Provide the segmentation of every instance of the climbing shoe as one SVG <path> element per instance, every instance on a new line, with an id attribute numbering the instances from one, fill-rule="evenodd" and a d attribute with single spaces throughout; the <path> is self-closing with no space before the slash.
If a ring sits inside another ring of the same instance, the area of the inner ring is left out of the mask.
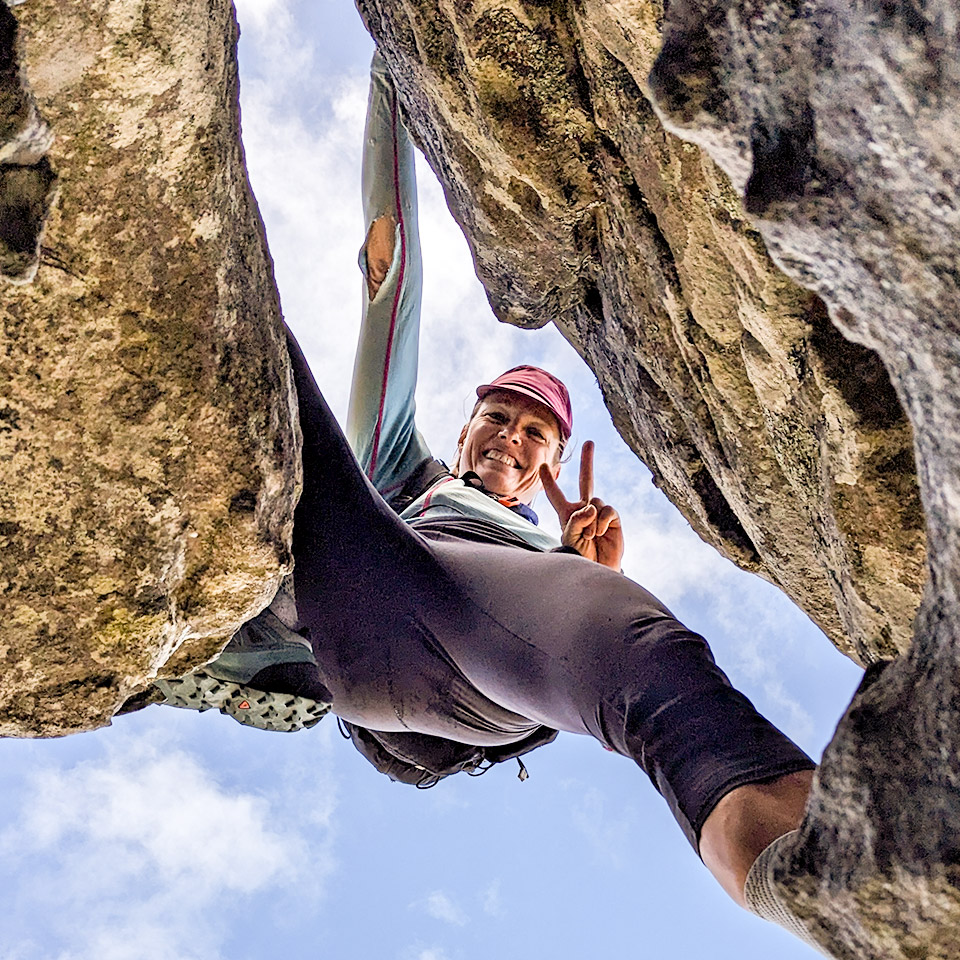
<path id="1" fill-rule="evenodd" d="M 286 578 L 270 607 L 240 628 L 217 658 L 179 678 L 154 681 L 154 685 L 166 705 L 203 711 L 214 708 L 243 724 L 267 730 L 290 732 L 315 726 L 330 709 L 330 693 L 320 680 L 311 643 L 295 629 L 298 625 L 292 575 Z"/>
<path id="2" fill-rule="evenodd" d="M 213 676 L 207 671 L 215 665 L 215 661 L 180 678 L 155 681 L 155 686 L 163 695 L 165 705 L 202 711 L 214 708 L 243 724 L 271 731 L 292 732 L 314 726 L 328 713 L 332 704 L 289 693 L 282 693 L 260 690 L 252 686 Z"/>

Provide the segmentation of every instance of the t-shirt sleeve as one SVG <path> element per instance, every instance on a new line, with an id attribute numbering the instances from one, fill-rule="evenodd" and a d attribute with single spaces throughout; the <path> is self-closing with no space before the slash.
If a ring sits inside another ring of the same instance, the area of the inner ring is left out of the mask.
<path id="1" fill-rule="evenodd" d="M 371 82 L 363 153 L 362 184 L 366 233 L 375 220 L 388 215 L 396 221 L 393 257 L 386 278 L 372 300 L 364 283 L 364 309 L 352 383 L 346 432 L 349 443 L 369 479 L 387 500 L 398 490 L 431 453 L 415 424 L 415 391 L 417 379 L 422 273 L 417 217 L 417 201 L 413 147 L 401 121 L 395 90 L 378 53 L 371 67 Z M 367 274 L 365 252 L 361 249 L 360 266 L 365 278 Z"/>

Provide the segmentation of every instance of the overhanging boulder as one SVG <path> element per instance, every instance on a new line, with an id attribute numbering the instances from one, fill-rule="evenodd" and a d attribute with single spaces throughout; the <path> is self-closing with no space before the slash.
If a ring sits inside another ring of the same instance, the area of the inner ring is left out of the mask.
<path id="1" fill-rule="evenodd" d="M 105 724 L 121 702 L 161 668 L 175 674 L 212 656 L 236 628 L 269 602 L 289 564 L 292 517 L 300 470 L 292 388 L 276 291 L 259 215 L 248 186 L 239 134 L 235 15 L 229 0 L 145 4 L 113 0 L 81 4 L 31 0 L 12 11 L 0 3 L 0 270 L 9 281 L 2 291 L 0 358 L 0 734 L 54 735 Z M 51 211 L 48 194 L 55 176 L 59 195 Z"/>
<path id="2" fill-rule="evenodd" d="M 672 129 L 704 146 L 727 172 L 782 269 L 823 296 L 839 329 L 881 355 L 913 424 L 921 492 L 927 520 L 930 578 L 911 649 L 857 695 L 826 752 L 799 841 L 777 866 L 785 891 L 818 940 L 839 958 L 951 958 L 960 956 L 960 679 L 958 668 L 960 548 L 960 304 L 957 265 L 960 260 L 960 203 L 956 172 L 960 166 L 960 53 L 956 5 L 947 2 L 755 3 L 679 0 L 670 4 L 661 52 L 650 78 L 659 109 Z"/>

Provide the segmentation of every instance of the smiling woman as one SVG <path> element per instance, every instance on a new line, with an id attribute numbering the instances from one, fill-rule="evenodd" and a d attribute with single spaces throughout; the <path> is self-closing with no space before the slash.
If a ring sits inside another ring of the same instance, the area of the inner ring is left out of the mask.
<path id="1" fill-rule="evenodd" d="M 515 757 L 552 739 L 557 729 L 587 735 L 640 765 L 663 796 L 688 840 L 730 896 L 743 905 L 746 877 L 761 852 L 790 834 L 802 817 L 814 764 L 806 754 L 763 718 L 717 667 L 704 639 L 683 626 L 655 597 L 619 572 L 624 543 L 616 511 L 593 496 L 593 444 L 582 445 L 579 499 L 568 502 L 556 484 L 561 446 L 569 437 L 573 417 L 565 386 L 537 367 L 516 367 L 477 389 L 479 404 L 463 428 L 454 472 L 433 458 L 414 421 L 421 277 L 412 147 L 402 125 L 397 97 L 381 60 L 375 56 L 364 145 L 363 180 L 366 239 L 359 260 L 367 282 L 346 436 L 335 421 L 292 334 L 289 341 L 303 435 L 304 486 L 294 523 L 295 574 L 268 610 L 245 627 L 220 658 L 204 668 L 206 681 L 239 685 L 238 718 L 276 693 L 316 702 L 308 726 L 328 708 L 387 747 L 397 761 L 436 780 L 452 750 L 463 744 Z M 562 543 L 541 530 L 529 501 L 543 487 L 561 522 Z M 199 696 L 221 696 L 221 688 L 202 687 Z"/>
<path id="2" fill-rule="evenodd" d="M 511 496 L 529 503 L 538 485 L 540 464 L 553 466 L 553 477 L 559 475 L 559 460 L 563 447 L 559 423 L 556 417 L 545 404 L 515 392 L 496 390 L 487 393 L 477 404 L 468 423 L 464 425 L 458 444 L 458 463 L 463 470 L 473 470 L 483 479 L 486 488 L 503 496 Z"/>
<path id="3" fill-rule="evenodd" d="M 555 729 L 585 734 L 641 765 L 665 799 L 682 830 L 726 891 L 742 905 L 748 872 L 760 853 L 797 826 L 803 811 L 814 763 L 758 713 L 717 667 L 704 640 L 678 622 L 656 598 L 618 572 L 624 544 L 616 511 L 593 496 L 593 444 L 583 444 L 578 501 L 568 501 L 558 487 L 559 453 L 573 426 L 569 395 L 558 379 L 536 367 L 520 366 L 477 388 L 478 404 L 462 429 L 454 471 L 433 458 L 414 420 L 421 277 L 412 148 L 402 125 L 397 97 L 381 60 L 375 56 L 364 145 L 363 180 L 366 237 L 360 260 L 367 285 L 346 436 L 340 431 L 292 335 L 290 345 L 303 432 L 304 487 L 294 526 L 295 581 L 225 654 L 234 675 L 250 688 L 310 695 L 331 704 L 335 714 L 383 744 L 396 760 L 435 776 L 457 743 L 520 753 L 550 740 Z M 542 487 L 561 520 L 562 544 L 541 531 L 529 502 Z M 304 659 L 303 640 L 309 639 L 312 656 Z M 206 667 L 215 677 L 222 659 Z M 247 657 L 247 677 L 236 673 Z"/>

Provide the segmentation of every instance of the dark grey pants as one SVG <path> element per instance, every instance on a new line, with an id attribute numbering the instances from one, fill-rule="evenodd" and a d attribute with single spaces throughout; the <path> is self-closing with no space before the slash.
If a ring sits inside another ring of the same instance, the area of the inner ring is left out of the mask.
<path id="1" fill-rule="evenodd" d="M 416 533 L 395 515 L 363 475 L 292 337 L 291 346 L 304 440 L 304 491 L 295 516 L 294 546 L 297 610 L 315 650 L 323 683 L 331 692 L 334 711 L 345 719 L 380 731 L 415 731 L 478 745 L 502 744 L 520 740 L 539 725 L 592 736 L 615 751 L 633 758 L 650 776 L 696 850 L 702 824 L 719 799 L 733 788 L 815 766 L 807 755 L 755 711 L 716 665 L 705 640 L 680 624 L 654 596 L 621 574 L 569 554 L 548 554 Z"/>

